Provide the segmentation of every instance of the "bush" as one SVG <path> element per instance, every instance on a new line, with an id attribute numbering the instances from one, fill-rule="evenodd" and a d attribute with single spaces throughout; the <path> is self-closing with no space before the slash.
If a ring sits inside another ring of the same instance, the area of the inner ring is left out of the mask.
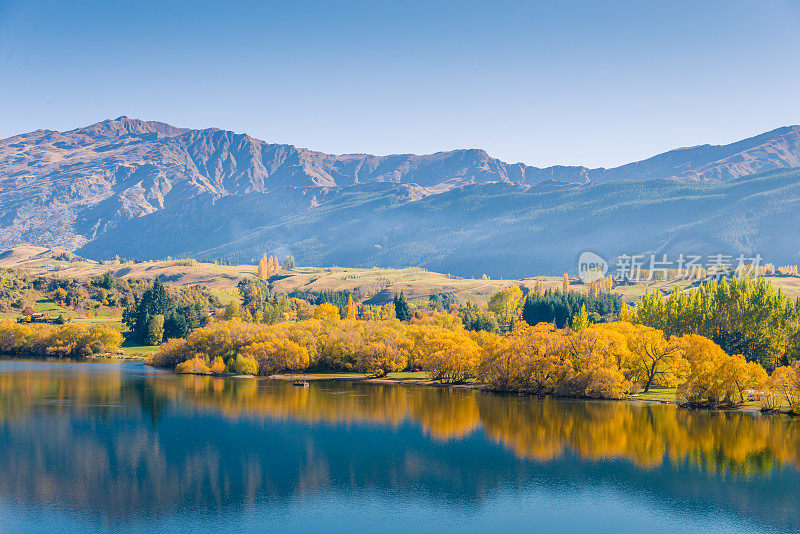
<path id="1" fill-rule="evenodd" d="M 239 375 L 258 375 L 258 362 L 253 358 L 239 354 L 235 358 L 231 358 L 228 363 L 228 370 L 230 374 Z"/>
<path id="2" fill-rule="evenodd" d="M 767 381 L 767 374 L 761 366 L 754 362 L 747 362 L 742 355 L 728 355 L 713 341 L 698 335 L 686 335 L 678 341 L 685 347 L 685 353 L 691 369 L 687 380 L 678 386 L 677 395 L 679 402 L 689 405 L 707 407 L 738 407 L 748 399 L 747 391 L 760 387 Z"/>
<path id="3" fill-rule="evenodd" d="M 85 324 L 71 323 L 60 325 L 36 324 L 23 324 L 3 319 L 0 323 L 0 353 L 18 356 L 84 357 L 115 352 L 120 346 L 123 339 L 120 332 L 106 325 L 99 324 L 90 326 Z"/>
<path id="4" fill-rule="evenodd" d="M 208 375 L 212 372 L 203 356 L 200 353 L 193 358 L 184 362 L 180 363 L 175 367 L 175 371 L 180 374 L 193 374 Z"/>
<path id="5" fill-rule="evenodd" d="M 796 362 L 793 367 L 787 366 L 783 366 L 776 369 L 769 378 L 767 384 L 769 392 L 784 398 L 788 405 L 791 413 L 800 414 L 800 362 Z"/>
<path id="6" fill-rule="evenodd" d="M 215 375 L 223 375 L 226 371 L 226 367 L 223 359 L 219 356 L 214 359 L 210 368 L 211 373 Z"/>

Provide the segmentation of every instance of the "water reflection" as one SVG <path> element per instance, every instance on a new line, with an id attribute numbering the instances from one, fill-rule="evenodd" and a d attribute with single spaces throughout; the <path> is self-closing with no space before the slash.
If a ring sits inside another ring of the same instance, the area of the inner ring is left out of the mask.
<path id="1" fill-rule="evenodd" d="M 131 364 L 50 364 L 17 361 L 0 363 L 0 493 L 19 502 L 67 506 L 121 525 L 129 518 L 246 507 L 257 503 L 278 509 L 295 500 L 327 492 L 392 495 L 409 493 L 439 502 L 480 503 L 501 488 L 524 488 L 532 484 L 551 488 L 611 486 L 628 495 L 646 495 L 669 508 L 697 502 L 768 525 L 791 529 L 800 528 L 796 503 L 800 501 L 800 419 L 752 414 L 688 411 L 669 406 L 502 396 L 467 390 L 336 382 L 314 383 L 306 389 L 271 380 L 240 380 L 173 375 Z"/>
<path id="2" fill-rule="evenodd" d="M 346 423 L 373 422 L 395 427 L 405 420 L 418 423 L 427 435 L 442 441 L 460 439 L 478 429 L 522 458 L 550 460 L 570 452 L 587 459 L 626 459 L 641 467 L 656 467 L 669 460 L 673 463 L 688 461 L 699 468 L 753 476 L 766 474 L 783 465 L 800 466 L 800 419 L 747 413 L 684 410 L 673 406 L 602 401 L 580 401 L 520 396 L 504 396 L 463 389 L 410 387 L 349 382 L 318 383 L 309 388 L 296 388 L 287 383 L 267 383 L 255 380 L 231 380 L 202 376 L 181 376 L 174 380 L 151 379 L 151 386 L 175 404 L 211 410 L 231 418 L 259 416 L 310 422 Z"/>

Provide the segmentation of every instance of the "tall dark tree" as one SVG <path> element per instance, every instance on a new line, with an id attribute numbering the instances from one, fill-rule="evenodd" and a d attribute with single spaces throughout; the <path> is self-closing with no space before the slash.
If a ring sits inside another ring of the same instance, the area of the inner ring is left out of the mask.
<path id="1" fill-rule="evenodd" d="M 178 307 L 175 301 L 169 294 L 160 279 L 156 278 L 152 286 L 143 293 L 141 297 L 135 297 L 133 303 L 123 311 L 123 323 L 127 325 L 131 333 L 131 337 L 140 342 L 145 342 L 151 329 L 152 319 L 157 316 L 163 316 L 162 330 L 164 339 L 180 337 L 184 337 L 194 329 L 201 326 L 207 312 L 201 304 L 192 304 Z"/>
<path id="2" fill-rule="evenodd" d="M 403 321 L 409 321 L 411 318 L 410 308 L 402 290 L 399 295 L 396 294 L 394 298 L 395 314 L 398 320 Z"/>
<path id="3" fill-rule="evenodd" d="M 589 316 L 597 322 L 614 320 L 618 317 L 622 302 L 620 296 L 603 293 L 595 294 L 570 291 L 566 293 L 556 290 L 548 290 L 540 294 L 529 292 L 523 306 L 522 317 L 528 324 L 533 325 L 543 322 L 554 323 L 559 329 L 569 325 L 573 316 L 579 313 L 584 305 Z"/>

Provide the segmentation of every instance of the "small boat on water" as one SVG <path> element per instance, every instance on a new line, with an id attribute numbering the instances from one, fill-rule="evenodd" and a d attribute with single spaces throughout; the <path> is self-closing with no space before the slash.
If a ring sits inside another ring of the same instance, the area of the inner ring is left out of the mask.
<path id="1" fill-rule="evenodd" d="M 305 381 L 294 381 L 293 384 L 293 386 L 303 387 L 307 387 L 309 386 L 309 382 Z"/>

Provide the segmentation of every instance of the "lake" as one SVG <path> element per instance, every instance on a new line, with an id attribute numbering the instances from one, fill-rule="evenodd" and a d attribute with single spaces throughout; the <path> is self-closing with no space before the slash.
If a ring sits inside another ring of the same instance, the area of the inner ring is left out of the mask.
<path id="1" fill-rule="evenodd" d="M 664 405 L 504 396 L 471 390 L 348 382 L 317 382 L 304 389 L 283 381 L 179 376 L 134 362 L 61 362 L 0 360 L 0 532 L 341 532 L 588 531 L 595 532 L 800 531 L 800 418 L 729 412 L 692 411 Z"/>

